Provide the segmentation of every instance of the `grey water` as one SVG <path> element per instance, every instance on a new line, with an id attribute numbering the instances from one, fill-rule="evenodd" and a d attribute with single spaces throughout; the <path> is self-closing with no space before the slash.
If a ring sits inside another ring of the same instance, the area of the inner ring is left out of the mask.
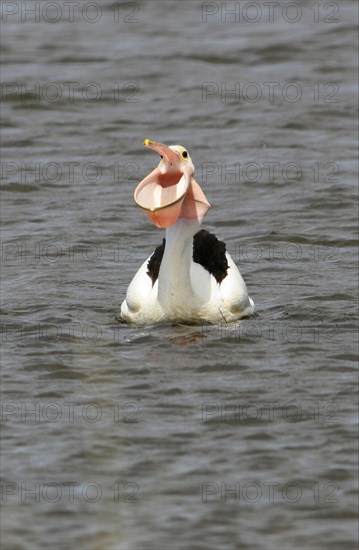
<path id="1" fill-rule="evenodd" d="M 2 418 L 2 548 L 7 549 L 261 549 L 353 549 L 357 547 L 357 100 L 357 2 L 269 3 L 138 0 L 131 2 L 3 2 L 2 7 Z M 254 317 L 229 325 L 131 327 L 118 321 L 120 306 L 131 278 L 164 236 L 133 203 L 133 192 L 138 182 L 159 162 L 156 154 L 142 147 L 144 138 L 187 147 L 196 167 L 196 177 L 212 206 L 203 226 L 225 241 L 244 278 L 256 306 Z"/>

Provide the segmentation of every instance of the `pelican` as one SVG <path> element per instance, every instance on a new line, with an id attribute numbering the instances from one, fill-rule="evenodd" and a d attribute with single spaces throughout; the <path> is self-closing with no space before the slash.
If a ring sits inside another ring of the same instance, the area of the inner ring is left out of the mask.
<path id="1" fill-rule="evenodd" d="M 254 302 L 248 295 L 245 283 L 235 263 L 226 249 L 225 243 L 218 240 L 215 235 L 201 228 L 202 221 L 211 207 L 199 185 L 194 178 L 195 168 L 187 150 L 181 145 L 167 145 L 146 139 L 144 145 L 158 153 L 161 157 L 159 165 L 139 183 L 134 193 L 134 199 L 137 205 L 143 209 L 153 224 L 160 228 L 166 228 L 165 238 L 162 243 L 142 265 L 128 287 L 126 297 L 121 306 L 121 316 L 124 321 L 138 325 L 147 325 L 166 322 L 190 324 L 197 324 L 202 322 L 215 323 L 229 323 L 251 315 L 254 310 Z"/>

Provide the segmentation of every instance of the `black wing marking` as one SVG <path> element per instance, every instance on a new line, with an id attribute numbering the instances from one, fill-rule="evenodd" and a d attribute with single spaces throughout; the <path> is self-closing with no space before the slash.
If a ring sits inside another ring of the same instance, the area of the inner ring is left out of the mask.
<path id="1" fill-rule="evenodd" d="M 147 264 L 147 275 L 151 278 L 152 282 L 152 287 L 157 280 L 163 256 L 165 247 L 165 239 L 163 239 L 162 244 L 157 247 L 150 258 Z"/>
<path id="2" fill-rule="evenodd" d="M 228 264 L 226 256 L 226 245 L 223 241 L 219 241 L 215 235 L 203 229 L 194 235 L 193 244 L 193 261 L 203 266 L 207 271 L 213 275 L 218 283 L 221 283 L 223 279 L 227 276 Z"/>
<path id="3" fill-rule="evenodd" d="M 226 246 L 224 242 L 218 240 L 214 234 L 202 229 L 194 235 L 193 242 L 193 261 L 203 266 L 209 273 L 213 275 L 218 283 L 221 283 L 227 275 L 227 271 L 229 267 L 226 256 Z M 147 263 L 147 275 L 152 279 L 152 287 L 158 278 L 160 268 L 164 252 L 166 239 L 163 239 L 162 244 L 157 247 Z"/>

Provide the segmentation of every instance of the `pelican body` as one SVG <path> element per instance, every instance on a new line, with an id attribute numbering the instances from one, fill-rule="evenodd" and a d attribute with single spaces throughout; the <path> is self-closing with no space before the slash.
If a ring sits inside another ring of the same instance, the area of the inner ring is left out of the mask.
<path id="1" fill-rule="evenodd" d="M 187 150 L 178 144 L 169 146 L 146 139 L 143 144 L 161 155 L 161 160 L 157 168 L 139 183 L 134 194 L 135 202 L 145 211 L 149 218 L 157 227 L 166 229 L 166 235 L 162 243 L 142 265 L 128 287 L 126 297 L 121 306 L 121 318 L 130 324 L 145 325 L 167 322 L 190 324 L 205 322 L 217 323 L 232 322 L 251 315 L 254 310 L 253 300 L 249 297 L 245 283 L 235 263 L 226 249 L 225 243 L 220 241 L 212 234 L 201 228 L 202 221 L 211 207 L 199 185 L 194 178 L 194 166 Z"/>

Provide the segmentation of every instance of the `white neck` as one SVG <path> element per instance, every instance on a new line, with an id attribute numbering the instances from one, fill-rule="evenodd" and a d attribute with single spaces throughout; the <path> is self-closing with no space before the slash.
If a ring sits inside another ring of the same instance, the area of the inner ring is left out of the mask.
<path id="1" fill-rule="evenodd" d="M 200 228 L 200 223 L 196 220 L 187 220 L 181 219 L 173 226 L 166 229 L 166 244 L 158 279 L 158 298 L 163 308 L 169 311 L 176 311 L 183 308 L 185 304 L 193 306 L 197 300 L 197 296 L 194 291 L 191 284 L 190 271 L 193 255 L 193 236 Z"/>

